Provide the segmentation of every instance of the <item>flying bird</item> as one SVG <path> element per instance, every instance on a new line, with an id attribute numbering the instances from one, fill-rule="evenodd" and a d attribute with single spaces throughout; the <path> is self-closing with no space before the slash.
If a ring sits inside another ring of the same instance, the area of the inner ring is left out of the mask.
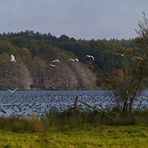
<path id="1" fill-rule="evenodd" d="M 119 55 L 123 57 L 125 56 L 125 53 L 116 53 L 116 55 Z"/>
<path id="2" fill-rule="evenodd" d="M 54 64 L 58 63 L 62 62 L 61 61 L 57 59 L 55 60 L 53 60 L 50 64 L 51 67 L 56 67 L 56 65 Z"/>
<path id="3" fill-rule="evenodd" d="M 54 60 L 50 63 L 60 63 L 60 60 L 56 59 L 57 60 Z"/>
<path id="4" fill-rule="evenodd" d="M 76 62 L 80 61 L 76 58 L 74 59 L 69 59 L 66 61 L 72 61 L 73 62 L 78 61 Z"/>
<path id="5" fill-rule="evenodd" d="M 15 56 L 11 54 L 11 62 L 16 62 Z"/>
<path id="6" fill-rule="evenodd" d="M 13 90 L 9 89 L 6 89 L 13 94 L 17 89 L 18 91 L 18 88 L 17 88 Z"/>
<path id="7" fill-rule="evenodd" d="M 90 55 L 87 55 L 84 57 L 92 59 L 94 62 L 95 60 L 94 56 Z"/>
<path id="8" fill-rule="evenodd" d="M 140 61 L 144 60 L 141 58 L 143 57 L 135 56 L 130 59 L 133 61 L 140 60 Z"/>

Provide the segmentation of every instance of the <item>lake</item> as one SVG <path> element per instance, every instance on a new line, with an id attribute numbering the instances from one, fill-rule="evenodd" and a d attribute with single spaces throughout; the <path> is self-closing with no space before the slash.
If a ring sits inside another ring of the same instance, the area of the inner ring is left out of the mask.
<path id="1" fill-rule="evenodd" d="M 112 109 L 115 105 L 115 100 L 112 91 L 106 90 L 76 90 L 66 91 L 62 90 L 60 91 L 17 91 L 13 94 L 7 91 L 0 91 L 0 115 L 5 117 L 12 116 L 29 116 L 33 114 L 31 113 L 34 113 L 39 116 L 42 116 L 49 112 L 49 110 L 56 108 L 57 110 L 62 111 L 69 108 L 73 106 L 75 99 L 76 96 L 79 96 L 79 99 L 87 103 L 92 106 L 95 106 L 100 109 L 108 110 Z M 135 109 L 148 108 L 148 91 L 146 90 L 140 95 L 139 95 L 134 103 L 134 107 Z M 85 109 L 87 107 L 80 103 L 78 103 L 78 104 L 81 109 Z"/>

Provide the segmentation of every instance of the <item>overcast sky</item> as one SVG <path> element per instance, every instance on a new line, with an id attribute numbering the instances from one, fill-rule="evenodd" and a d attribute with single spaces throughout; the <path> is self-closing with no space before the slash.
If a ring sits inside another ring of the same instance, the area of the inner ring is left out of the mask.
<path id="1" fill-rule="evenodd" d="M 79 38 L 92 39 L 100 39 L 107 38 L 105 39 L 116 38 L 131 38 L 136 36 L 135 30 L 137 27 L 138 19 L 142 20 L 142 10 L 148 15 L 148 0 L 0 0 L 0 32 L 15 32 L 27 30 L 31 30 L 36 31 L 48 33 L 49 32 L 54 35 L 59 36 L 63 34 L 79 39 Z"/>

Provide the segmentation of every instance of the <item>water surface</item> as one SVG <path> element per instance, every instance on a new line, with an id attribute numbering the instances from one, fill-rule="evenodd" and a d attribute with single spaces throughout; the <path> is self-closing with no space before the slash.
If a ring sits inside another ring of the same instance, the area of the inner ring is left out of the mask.
<path id="1" fill-rule="evenodd" d="M 56 108 L 60 111 L 63 111 L 73 106 L 75 99 L 76 96 L 79 96 L 79 99 L 87 103 L 92 106 L 95 106 L 100 109 L 108 110 L 112 109 L 115 105 L 115 98 L 111 90 L 75 90 L 67 91 L 61 90 L 59 91 L 17 91 L 13 94 L 7 91 L 0 91 L 0 115 L 7 116 L 28 116 L 32 114 L 33 113 L 37 114 L 38 116 L 42 116 L 49 112 L 50 109 Z M 148 108 L 148 92 L 146 89 L 142 94 L 137 97 L 135 102 L 134 103 L 134 108 L 139 109 Z M 80 103 L 78 104 L 81 109 L 85 109 L 85 106 Z"/>

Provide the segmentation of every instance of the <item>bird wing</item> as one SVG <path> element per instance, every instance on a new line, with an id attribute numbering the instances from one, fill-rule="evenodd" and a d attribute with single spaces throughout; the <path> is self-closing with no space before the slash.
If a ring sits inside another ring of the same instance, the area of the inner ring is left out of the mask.
<path id="1" fill-rule="evenodd" d="M 80 60 L 76 58 L 75 61 L 79 62 L 78 61 Z"/>
<path id="2" fill-rule="evenodd" d="M 134 60 L 134 57 L 132 57 L 131 60 Z"/>
<path id="3" fill-rule="evenodd" d="M 142 61 L 143 60 L 142 57 L 138 57 L 138 59 Z"/>
<path id="4" fill-rule="evenodd" d="M 50 64 L 51 67 L 56 67 L 56 65 Z"/>
<path id="5" fill-rule="evenodd" d="M 68 59 L 68 61 L 70 61 L 74 62 L 74 59 Z"/>
<path id="6" fill-rule="evenodd" d="M 90 57 L 94 60 L 93 61 L 95 60 L 93 56 Z"/>
<path id="7" fill-rule="evenodd" d="M 18 88 L 17 88 L 12 91 L 14 91 L 18 90 Z"/>
<path id="8" fill-rule="evenodd" d="M 6 89 L 12 93 L 13 91 L 9 89 Z"/>
<path id="9" fill-rule="evenodd" d="M 90 57 L 90 55 L 86 55 L 85 57 Z"/>
<path id="10" fill-rule="evenodd" d="M 116 55 L 119 55 L 123 57 L 125 54 L 126 53 L 116 53 Z"/>

